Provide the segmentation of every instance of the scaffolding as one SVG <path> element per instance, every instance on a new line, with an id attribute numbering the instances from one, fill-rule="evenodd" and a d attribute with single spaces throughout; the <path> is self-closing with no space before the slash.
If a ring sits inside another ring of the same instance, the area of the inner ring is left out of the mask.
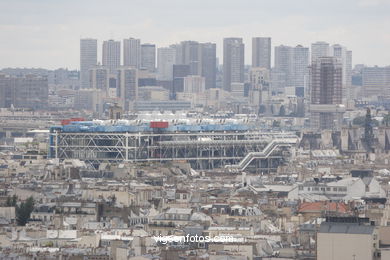
<path id="1" fill-rule="evenodd" d="M 236 131 L 186 131 L 182 132 L 176 131 L 165 131 L 123 132 L 111 132 L 65 131 L 60 127 L 53 127 L 50 134 L 50 157 L 62 159 L 79 159 L 96 166 L 103 162 L 153 162 L 184 161 L 190 163 L 193 169 L 206 169 L 223 168 L 228 165 L 239 165 L 231 168 L 242 169 L 250 169 L 261 172 L 267 172 L 275 170 L 289 155 L 288 150 L 293 143 L 297 141 L 297 135 L 289 133 L 268 133 L 250 130 Z M 244 166 L 241 161 L 246 158 Z"/>

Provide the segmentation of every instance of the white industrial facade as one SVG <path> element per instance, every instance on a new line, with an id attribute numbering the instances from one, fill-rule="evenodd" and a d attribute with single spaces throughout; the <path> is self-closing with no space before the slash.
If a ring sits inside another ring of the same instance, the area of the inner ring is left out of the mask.
<path id="1" fill-rule="evenodd" d="M 104 162 L 151 162 L 184 161 L 189 162 L 194 169 L 208 169 L 228 167 L 232 169 L 244 170 L 251 168 L 257 171 L 265 172 L 275 170 L 286 159 L 290 156 L 289 147 L 296 143 L 297 138 L 294 134 L 270 133 L 264 133 L 257 131 L 195 131 L 164 131 L 158 128 L 151 131 L 137 132 L 85 132 L 79 131 L 65 132 L 60 128 L 53 127 L 51 131 L 50 154 L 51 158 L 70 159 L 78 159 L 86 161 L 94 165 Z M 107 131 L 107 127 L 103 130 Z"/>

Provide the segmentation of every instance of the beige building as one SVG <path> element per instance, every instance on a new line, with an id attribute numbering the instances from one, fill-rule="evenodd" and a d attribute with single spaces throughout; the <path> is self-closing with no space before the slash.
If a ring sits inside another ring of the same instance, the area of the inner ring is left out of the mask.
<path id="1" fill-rule="evenodd" d="M 375 227 L 367 224 L 357 223 L 325 222 L 321 224 L 320 229 L 317 235 L 317 260 L 327 260 L 334 259 L 340 260 L 344 259 L 365 260 L 373 260 L 380 259 L 378 231 Z"/>

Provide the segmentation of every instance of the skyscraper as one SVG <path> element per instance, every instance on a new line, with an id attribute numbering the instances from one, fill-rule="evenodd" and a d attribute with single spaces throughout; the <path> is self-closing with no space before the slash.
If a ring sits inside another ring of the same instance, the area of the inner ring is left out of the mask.
<path id="1" fill-rule="evenodd" d="M 290 87 L 294 86 L 293 77 L 294 74 L 293 69 L 293 65 L 294 52 L 293 47 L 281 45 L 275 47 L 275 59 L 274 70 L 284 77 L 285 86 L 283 87 Z"/>
<path id="2" fill-rule="evenodd" d="M 264 105 L 265 103 L 269 101 L 270 96 L 270 92 L 269 85 L 270 77 L 269 70 L 263 67 L 252 67 L 250 71 L 250 88 L 248 96 L 249 96 L 249 102 L 251 106 L 253 106 L 255 113 L 259 113 L 260 105 Z"/>
<path id="3" fill-rule="evenodd" d="M 206 89 L 215 88 L 216 86 L 216 44 L 214 43 L 201 43 L 200 47 L 201 49 L 201 76 L 205 78 L 205 85 Z"/>
<path id="4" fill-rule="evenodd" d="M 92 89 L 101 90 L 105 92 L 103 93 L 108 93 L 109 83 L 109 69 L 101 66 L 97 66 L 91 69 L 90 70 L 90 86 Z"/>
<path id="5" fill-rule="evenodd" d="M 176 99 L 176 93 L 185 91 L 184 90 L 184 78 L 191 74 L 190 73 L 190 65 L 185 65 L 182 64 L 178 65 L 173 65 L 173 87 L 172 91 L 171 96 L 172 99 Z"/>
<path id="6" fill-rule="evenodd" d="M 199 42 L 195 41 L 183 41 L 179 44 L 175 44 L 170 46 L 176 50 L 176 60 L 175 64 L 180 65 L 189 65 L 190 67 L 190 75 L 200 75 L 201 73 L 201 51 Z"/>
<path id="7" fill-rule="evenodd" d="M 148 70 L 149 72 L 153 72 L 155 71 L 156 63 L 156 46 L 153 44 L 142 44 L 141 47 L 141 68 L 144 69 Z"/>
<path id="8" fill-rule="evenodd" d="M 128 39 L 124 39 L 123 42 L 123 62 L 124 66 L 130 66 L 136 68 L 140 68 L 141 66 L 141 50 L 140 39 L 130 38 Z"/>
<path id="9" fill-rule="evenodd" d="M 176 49 L 174 48 L 169 47 L 165 47 L 163 48 L 158 48 L 157 53 L 157 79 L 160 80 L 165 81 L 169 81 L 173 79 L 173 65 L 176 64 Z"/>
<path id="10" fill-rule="evenodd" d="M 307 83 L 309 72 L 309 48 L 299 45 L 293 48 L 293 86 L 296 88 L 302 88 L 307 87 Z"/>
<path id="11" fill-rule="evenodd" d="M 312 64 L 318 57 L 323 57 L 330 56 L 330 50 L 329 43 L 321 41 L 317 41 L 319 42 L 312 43 L 311 46 L 311 60 Z"/>
<path id="12" fill-rule="evenodd" d="M 266 68 L 270 71 L 271 65 L 271 38 L 267 37 L 255 37 L 253 38 L 252 39 L 252 67 L 261 67 Z"/>
<path id="13" fill-rule="evenodd" d="M 295 93 L 298 88 L 303 88 L 307 85 L 306 82 L 308 77 L 309 55 L 309 49 L 300 45 L 293 47 L 283 45 L 275 47 L 275 66 L 273 70 L 273 79 L 279 81 L 275 83 L 284 84 L 284 88 L 288 87 L 295 88 Z M 278 90 L 282 90 L 283 86 L 277 86 Z M 276 85 L 273 81 L 273 85 Z"/>
<path id="14" fill-rule="evenodd" d="M 87 38 L 85 39 L 80 39 L 80 76 L 81 88 L 89 88 L 89 70 L 95 66 L 97 65 L 97 40 L 95 39 L 91 39 Z"/>
<path id="15" fill-rule="evenodd" d="M 343 92 L 343 96 L 344 104 L 351 95 L 350 94 L 350 90 L 352 83 L 352 51 L 347 50 L 347 48 L 341 45 L 337 44 L 331 46 L 331 55 L 340 59 L 342 66 L 342 76 Z"/>
<path id="16" fill-rule="evenodd" d="M 106 67 L 110 70 L 111 73 L 115 72 L 120 66 L 120 52 L 121 54 L 120 47 L 120 41 L 109 40 L 103 42 L 102 65 Z"/>
<path id="17" fill-rule="evenodd" d="M 231 91 L 231 83 L 244 83 L 244 45 L 241 38 L 224 38 L 223 55 L 223 88 L 227 91 Z"/>
<path id="18" fill-rule="evenodd" d="M 342 65 L 339 59 L 335 57 L 318 57 L 313 63 L 311 69 L 311 99 L 310 110 L 311 116 L 310 120 L 313 129 L 334 129 L 340 127 L 342 118 L 342 113 L 344 112 L 344 108 L 342 105 Z"/>
<path id="19" fill-rule="evenodd" d="M 122 67 L 118 69 L 118 82 L 117 95 L 121 100 L 123 107 L 125 111 L 132 110 L 135 101 L 137 100 L 138 96 L 138 72 L 136 68 L 130 67 Z"/>

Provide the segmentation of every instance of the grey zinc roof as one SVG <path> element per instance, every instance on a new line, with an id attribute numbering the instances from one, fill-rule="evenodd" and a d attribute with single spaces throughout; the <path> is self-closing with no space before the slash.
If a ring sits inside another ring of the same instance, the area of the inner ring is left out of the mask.
<path id="1" fill-rule="evenodd" d="M 375 227 L 373 226 L 365 225 L 361 225 L 354 223 L 333 223 L 325 222 L 321 224 L 320 228 L 319 233 L 333 233 L 354 234 L 372 234 L 374 231 Z"/>

